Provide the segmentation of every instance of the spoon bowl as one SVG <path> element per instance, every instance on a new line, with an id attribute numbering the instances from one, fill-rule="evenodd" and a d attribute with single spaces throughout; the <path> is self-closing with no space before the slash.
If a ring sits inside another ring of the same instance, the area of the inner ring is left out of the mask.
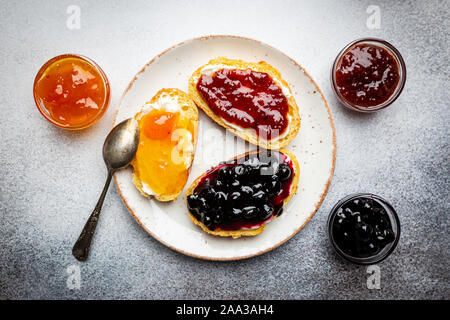
<path id="1" fill-rule="evenodd" d="M 139 126 L 137 120 L 130 118 L 120 123 L 112 129 L 105 140 L 103 148 L 103 158 L 108 169 L 117 170 L 129 164 L 134 157 L 137 150 L 139 138 Z"/>

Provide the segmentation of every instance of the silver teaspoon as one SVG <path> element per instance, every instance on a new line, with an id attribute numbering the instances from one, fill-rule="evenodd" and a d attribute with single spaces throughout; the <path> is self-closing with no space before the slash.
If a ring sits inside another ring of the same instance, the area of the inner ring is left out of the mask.
<path id="1" fill-rule="evenodd" d="M 106 138 L 103 147 L 103 157 L 108 170 L 107 179 L 101 195 L 95 208 L 86 223 L 78 239 L 72 249 L 72 253 L 75 258 L 80 261 L 86 261 L 88 257 L 90 246 L 97 224 L 102 206 L 113 175 L 115 171 L 128 165 L 134 157 L 138 148 L 139 136 L 139 127 L 138 123 L 135 119 L 131 118 L 120 123 L 113 128 Z"/>

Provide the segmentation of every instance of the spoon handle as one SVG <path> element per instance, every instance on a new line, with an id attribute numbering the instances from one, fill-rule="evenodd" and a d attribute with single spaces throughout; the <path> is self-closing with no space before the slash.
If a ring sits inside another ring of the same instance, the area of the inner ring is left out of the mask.
<path id="1" fill-rule="evenodd" d="M 88 257 L 91 242 L 98 222 L 101 209 L 109 186 L 113 175 L 113 170 L 109 169 L 107 179 L 101 195 L 99 199 L 95 208 L 91 214 L 84 227 L 78 239 L 74 245 L 72 251 L 73 256 L 80 261 L 86 261 Z"/>

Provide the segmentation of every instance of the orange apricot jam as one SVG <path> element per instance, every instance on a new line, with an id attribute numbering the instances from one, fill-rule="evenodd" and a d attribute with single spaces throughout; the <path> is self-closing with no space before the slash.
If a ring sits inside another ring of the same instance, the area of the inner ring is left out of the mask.
<path id="1" fill-rule="evenodd" d="M 162 112 L 158 110 L 152 112 L 145 116 L 143 120 L 144 122 L 143 127 L 144 133 L 147 137 L 151 139 L 160 140 L 171 135 L 175 125 L 176 115 L 173 113 L 166 112 Z"/>
<path id="2" fill-rule="evenodd" d="M 49 61 L 41 68 L 36 77 L 34 84 L 34 97 L 39 110 L 44 116 L 48 120 L 57 126 L 69 129 L 80 129 L 85 128 L 93 124 L 103 115 L 107 108 L 109 101 L 110 92 L 109 83 L 104 73 L 96 63 L 86 57 L 75 55 L 66 54 L 54 58 Z"/>
<path id="3" fill-rule="evenodd" d="M 149 188 L 153 193 L 171 195 L 179 193 L 186 183 L 189 173 L 189 169 L 191 158 L 190 148 L 193 148 L 193 138 L 195 134 L 194 122 L 189 114 L 180 111 L 174 112 L 170 112 L 166 110 L 153 109 L 146 113 L 137 116 L 140 129 L 140 134 L 139 145 L 135 157 L 131 163 L 134 169 L 134 175 L 139 183 Z"/>

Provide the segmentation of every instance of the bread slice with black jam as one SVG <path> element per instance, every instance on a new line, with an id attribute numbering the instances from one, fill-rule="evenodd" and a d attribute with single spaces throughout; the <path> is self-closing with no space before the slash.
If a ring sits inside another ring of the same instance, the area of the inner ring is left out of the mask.
<path id="1" fill-rule="evenodd" d="M 291 199 L 297 189 L 299 178 L 299 163 L 293 154 L 286 150 L 271 150 L 261 149 L 240 155 L 209 170 L 195 180 L 188 189 L 186 193 L 187 206 L 189 215 L 193 222 L 202 228 L 202 230 L 212 235 L 237 238 L 243 236 L 254 236 L 261 233 L 268 222 L 282 214 L 284 205 Z"/>

